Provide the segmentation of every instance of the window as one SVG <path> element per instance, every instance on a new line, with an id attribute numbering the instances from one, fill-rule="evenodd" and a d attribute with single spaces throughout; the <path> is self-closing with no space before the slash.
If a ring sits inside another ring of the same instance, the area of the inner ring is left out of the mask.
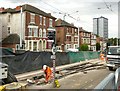
<path id="1" fill-rule="evenodd" d="M 71 41 L 71 36 L 66 36 L 67 41 Z"/>
<path id="2" fill-rule="evenodd" d="M 49 19 L 49 27 L 52 27 L 52 23 L 53 23 L 52 19 Z"/>
<path id="3" fill-rule="evenodd" d="M 81 42 L 84 43 L 84 39 L 83 38 Z"/>
<path id="4" fill-rule="evenodd" d="M 46 41 L 44 39 L 43 44 L 43 49 L 47 48 L 46 47 Z"/>
<path id="5" fill-rule="evenodd" d="M 86 43 L 86 39 L 84 39 L 84 43 Z"/>
<path id="6" fill-rule="evenodd" d="M 42 25 L 42 16 L 40 14 L 40 25 Z"/>
<path id="7" fill-rule="evenodd" d="M 33 51 L 37 51 L 37 42 L 33 42 Z"/>
<path id="8" fill-rule="evenodd" d="M 10 15 L 8 15 L 8 22 L 10 22 Z"/>
<path id="9" fill-rule="evenodd" d="M 43 24 L 46 25 L 46 17 L 42 18 L 44 19 Z"/>
<path id="10" fill-rule="evenodd" d="M 89 39 L 87 39 L 87 43 L 89 43 Z"/>
<path id="11" fill-rule="evenodd" d="M 34 23 L 35 21 L 35 14 L 31 14 L 30 18 L 31 16 L 31 22 Z"/>
<path id="12" fill-rule="evenodd" d="M 87 33 L 84 33 L 84 37 L 86 34 Z"/>
<path id="13" fill-rule="evenodd" d="M 78 35 L 77 29 L 75 29 L 75 35 Z"/>
<path id="14" fill-rule="evenodd" d="M 16 44 L 16 50 L 19 50 L 20 47 L 19 44 Z"/>
<path id="15" fill-rule="evenodd" d="M 67 34 L 69 34 L 69 28 L 67 28 Z"/>
<path id="16" fill-rule="evenodd" d="M 72 42 L 74 42 L 74 37 L 70 37 L 72 38 Z"/>
<path id="17" fill-rule="evenodd" d="M 77 47 L 79 46 L 75 45 L 75 49 L 77 49 Z"/>
<path id="18" fill-rule="evenodd" d="M 79 39 L 75 37 L 75 42 L 79 41 L 77 40 Z"/>
<path id="19" fill-rule="evenodd" d="M 67 45 L 67 50 L 69 47 L 69 45 Z"/>
<path id="20" fill-rule="evenodd" d="M 39 37 L 42 37 L 42 29 L 40 27 L 39 32 Z"/>
<path id="21" fill-rule="evenodd" d="M 72 28 L 72 34 L 74 34 L 75 30 L 74 32 L 74 28 Z"/>
<path id="22" fill-rule="evenodd" d="M 34 37 L 37 37 L 38 35 L 38 33 L 37 28 L 34 28 Z"/>
<path id="23" fill-rule="evenodd" d="M 43 29 L 43 37 L 46 37 L 46 31 L 47 30 Z"/>
<path id="24" fill-rule="evenodd" d="M 31 50 L 31 40 L 29 43 L 29 50 Z"/>
<path id="25" fill-rule="evenodd" d="M 10 34 L 10 27 L 8 27 L 8 34 Z"/>
<path id="26" fill-rule="evenodd" d="M 32 36 L 32 28 L 29 28 L 29 36 Z"/>
<path id="27" fill-rule="evenodd" d="M 75 32 L 77 32 L 77 29 L 75 29 Z"/>

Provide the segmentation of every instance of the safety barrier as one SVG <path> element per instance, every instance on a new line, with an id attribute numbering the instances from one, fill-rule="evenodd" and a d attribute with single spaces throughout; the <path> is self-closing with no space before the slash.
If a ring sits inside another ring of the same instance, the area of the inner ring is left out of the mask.
<path id="1" fill-rule="evenodd" d="M 8 68 L 11 73 L 14 74 L 14 75 L 23 73 L 37 70 L 42 69 L 42 66 L 45 64 L 51 67 L 53 66 L 53 64 L 51 58 L 52 52 L 33 52 L 27 51 L 23 53 L 12 53 L 11 51 L 5 50 L 4 50 L 2 54 L 3 54 L 2 57 L 2 62 L 3 62 L 9 65 Z M 77 62 L 83 61 L 91 59 L 95 59 L 99 57 L 99 56 L 98 52 L 86 51 L 81 51 L 79 52 L 57 52 L 56 54 L 56 58 L 55 62 L 56 66 L 64 65 Z M 4 55 L 6 56 L 3 56 Z"/>
<path id="2" fill-rule="evenodd" d="M 98 90 L 101 91 L 108 89 L 111 90 L 115 91 L 119 91 L 120 89 L 120 77 L 119 79 L 120 72 L 120 68 L 119 68 L 114 72 L 116 73 L 111 73 L 102 81 L 95 87 L 94 91 L 97 91 L 95 90 L 99 91 Z"/>
<path id="3" fill-rule="evenodd" d="M 73 63 L 87 60 L 99 58 L 99 54 L 100 55 L 98 52 L 88 51 L 82 51 L 78 52 L 68 52 L 68 56 L 69 56 L 70 63 Z"/>

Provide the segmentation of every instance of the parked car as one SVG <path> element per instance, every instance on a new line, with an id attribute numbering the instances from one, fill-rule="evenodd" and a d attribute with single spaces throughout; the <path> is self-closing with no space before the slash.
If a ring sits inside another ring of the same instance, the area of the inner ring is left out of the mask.
<path id="1" fill-rule="evenodd" d="M 8 66 L 8 65 L 4 63 L 0 62 L 0 83 L 3 83 L 0 85 L 3 85 L 14 82 L 17 82 L 17 80 L 15 76 L 10 72 L 9 73 Z"/>
<path id="2" fill-rule="evenodd" d="M 120 46 L 108 46 L 107 58 L 106 59 L 107 66 L 109 69 L 110 70 L 116 69 L 116 68 L 120 67 Z"/>

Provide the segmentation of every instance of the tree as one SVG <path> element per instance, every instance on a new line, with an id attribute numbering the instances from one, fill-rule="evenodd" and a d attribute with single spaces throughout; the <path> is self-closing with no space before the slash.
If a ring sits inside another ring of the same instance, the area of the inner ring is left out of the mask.
<path id="1" fill-rule="evenodd" d="M 100 50 L 100 46 L 101 48 L 100 44 L 101 43 L 96 43 L 96 51 Z"/>
<path id="2" fill-rule="evenodd" d="M 82 44 L 80 47 L 80 51 L 88 51 L 89 49 L 87 44 Z"/>
<path id="3" fill-rule="evenodd" d="M 114 41 L 113 44 L 115 47 L 117 44 L 117 38 L 114 38 L 113 41 Z"/>

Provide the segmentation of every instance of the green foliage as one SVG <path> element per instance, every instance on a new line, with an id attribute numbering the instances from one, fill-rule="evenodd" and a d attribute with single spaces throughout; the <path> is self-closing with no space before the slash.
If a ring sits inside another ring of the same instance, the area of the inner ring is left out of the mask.
<path id="1" fill-rule="evenodd" d="M 89 49 L 87 44 L 82 44 L 80 47 L 80 51 L 88 51 Z"/>
<path id="2" fill-rule="evenodd" d="M 96 43 L 96 49 L 97 51 L 100 50 L 100 46 L 101 48 L 100 43 Z"/>
<path id="3" fill-rule="evenodd" d="M 108 44 L 108 46 L 116 46 L 117 44 L 117 38 L 109 38 L 107 42 Z"/>
<path id="4" fill-rule="evenodd" d="M 99 35 L 96 35 L 96 37 L 99 37 Z"/>

